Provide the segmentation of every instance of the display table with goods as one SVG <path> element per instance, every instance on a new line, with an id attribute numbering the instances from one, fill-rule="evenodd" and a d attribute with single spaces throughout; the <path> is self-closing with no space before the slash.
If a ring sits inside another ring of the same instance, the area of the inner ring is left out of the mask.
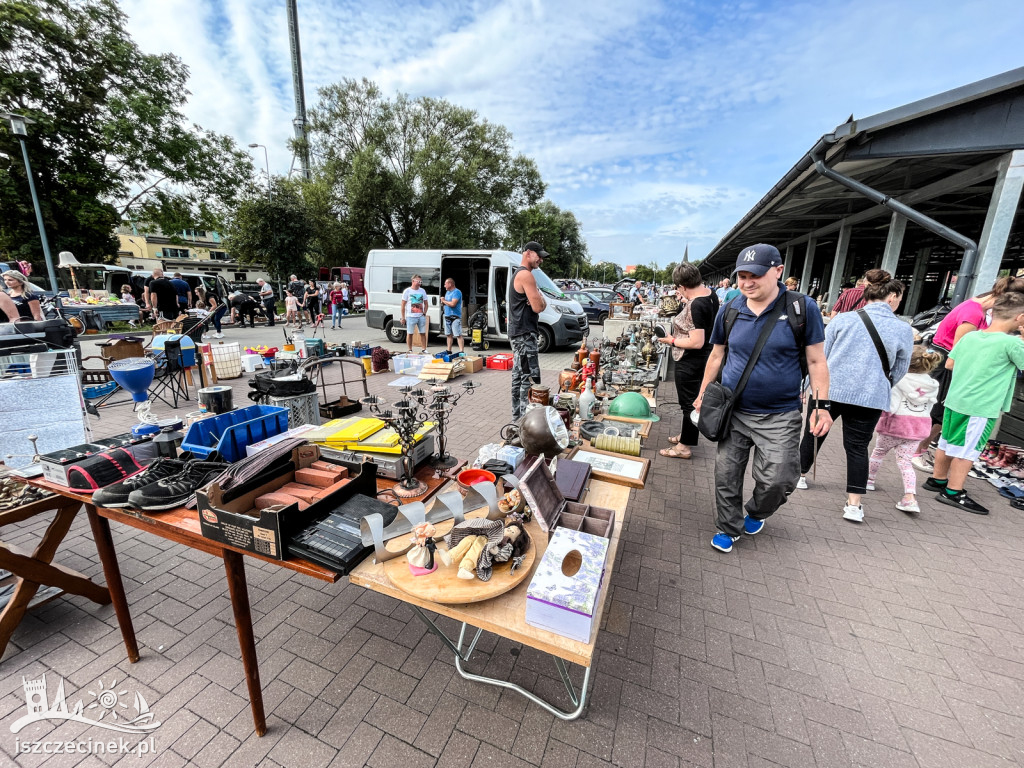
<path id="1" fill-rule="evenodd" d="M 78 317 L 86 310 L 92 311 L 99 321 L 102 327 L 100 330 L 105 330 L 110 323 L 117 322 L 139 322 L 139 306 L 135 304 L 125 304 L 113 297 L 104 299 L 90 299 L 86 301 L 77 301 L 63 298 L 61 310 L 65 318 Z"/>
<path id="2" fill-rule="evenodd" d="M 261 470 L 255 482 L 242 479 L 229 502 L 222 488 L 215 488 L 209 482 L 226 470 L 228 465 L 211 466 L 210 462 L 179 461 L 191 475 L 169 474 L 152 465 L 148 471 L 163 475 L 161 491 L 181 493 L 173 483 L 191 483 L 193 493 L 201 487 L 208 488 L 191 508 L 186 501 L 161 510 L 145 511 L 129 506 L 137 501 L 134 490 L 127 500 L 117 497 L 117 486 L 108 486 L 106 494 L 95 496 L 38 478 L 29 482 L 71 502 L 74 510 L 84 503 L 130 661 L 138 661 L 139 652 L 110 526 L 110 520 L 219 558 L 223 561 L 256 734 L 263 736 L 267 731 L 244 560 L 247 556 L 329 583 L 337 582 L 344 570 L 330 568 L 306 558 L 291 556 L 285 538 L 296 536 L 312 517 L 325 514 L 351 496 L 374 486 L 373 475 L 339 478 L 327 487 L 304 486 L 306 491 L 288 488 L 296 479 L 296 468 L 267 480 L 266 475 L 275 474 L 270 464 Z M 277 446 L 277 458 L 296 450 L 301 439 Z M 257 498 L 277 493 L 281 496 L 268 500 L 277 504 L 261 504 Z M 263 517 L 252 517 L 251 503 L 262 507 Z M 311 468 L 318 459 L 311 454 L 302 458 Z M 290 493 L 309 493 L 308 501 L 300 501 Z M 279 526 L 294 518 L 296 530 Z M 233 516 L 250 521 L 246 531 Z M 272 448 L 258 455 L 272 458 Z M 271 525 L 263 522 L 274 516 L 278 517 Z"/>
<path id="3" fill-rule="evenodd" d="M 409 604 L 432 632 L 444 642 L 453 655 L 456 669 L 463 678 L 516 691 L 556 716 L 568 720 L 578 718 L 585 709 L 596 640 L 619 545 L 629 487 L 593 480 L 584 498 L 586 508 L 612 510 L 615 518 L 608 536 L 582 534 L 592 544 L 602 538 L 606 541 L 599 555 L 593 554 L 587 563 L 580 561 L 572 574 L 573 553 L 580 554 L 580 546 L 567 546 L 557 562 L 544 562 L 551 532 L 552 542 L 569 532 L 577 536 L 586 516 L 564 513 L 565 524 L 544 530 L 545 521 L 535 513 L 524 525 L 530 543 L 517 573 L 509 574 L 510 567 L 503 564 L 494 566 L 486 581 L 465 578 L 462 562 L 441 563 L 441 555 L 449 546 L 446 541 L 436 542 L 438 560 L 435 572 L 414 577 L 412 560 L 406 556 L 383 561 L 368 557 L 349 574 L 350 582 Z M 471 672 L 466 668 L 483 630 L 551 655 L 571 701 L 571 708 L 561 709 L 514 683 Z M 545 607 L 551 613 L 584 620 L 586 639 L 575 638 L 541 626 L 527 603 Z M 596 583 L 590 584 L 590 602 L 585 606 L 568 606 L 557 594 L 587 592 L 574 586 L 573 577 L 596 573 Z M 437 614 L 461 623 L 458 639 L 448 637 L 429 614 Z M 572 682 L 566 662 L 584 667 L 584 676 L 578 687 Z M 550 510 L 555 503 L 554 495 L 533 499 L 537 505 Z M 467 520 L 480 519 L 487 509 L 478 509 L 466 513 Z M 537 583 L 542 563 L 544 575 L 554 583 Z M 400 537 L 387 543 L 389 547 L 406 541 Z M 600 530 L 608 531 L 609 521 L 605 520 Z M 477 628 L 469 639 L 467 628 Z"/>
<path id="4" fill-rule="evenodd" d="M 66 593 L 79 595 L 99 604 L 110 604 L 110 591 L 78 572 L 52 562 L 81 506 L 77 501 L 33 487 L 15 476 L 0 477 L 0 529 L 53 512 L 53 518 L 31 553 L 0 540 L 0 568 L 12 574 L 0 588 L 0 657 L 4 655 L 9 640 L 28 609 Z M 137 648 L 127 644 L 129 657 L 138 658 Z"/>

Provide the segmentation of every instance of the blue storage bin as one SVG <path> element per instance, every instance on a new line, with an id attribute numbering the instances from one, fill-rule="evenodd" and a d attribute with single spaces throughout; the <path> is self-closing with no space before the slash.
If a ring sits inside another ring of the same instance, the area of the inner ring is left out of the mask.
<path id="1" fill-rule="evenodd" d="M 274 406 L 252 405 L 195 422 L 189 428 L 181 445 L 181 451 L 191 451 L 196 457 L 207 458 L 215 449 L 230 463 L 245 457 L 247 445 L 281 434 L 288 429 L 288 409 Z"/>

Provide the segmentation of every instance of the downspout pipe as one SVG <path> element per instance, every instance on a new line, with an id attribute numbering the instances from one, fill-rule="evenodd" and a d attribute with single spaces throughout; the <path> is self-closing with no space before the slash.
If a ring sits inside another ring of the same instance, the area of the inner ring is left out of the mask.
<path id="1" fill-rule="evenodd" d="M 832 136 L 820 138 L 808 154 L 816 171 L 821 175 L 893 211 L 929 231 L 963 248 L 964 254 L 958 274 L 958 279 L 951 302 L 954 307 L 969 297 L 969 290 L 976 276 L 976 265 L 978 254 L 978 247 L 976 242 L 899 201 L 840 173 L 829 167 L 825 162 L 825 152 L 828 146 L 837 140 Z"/>

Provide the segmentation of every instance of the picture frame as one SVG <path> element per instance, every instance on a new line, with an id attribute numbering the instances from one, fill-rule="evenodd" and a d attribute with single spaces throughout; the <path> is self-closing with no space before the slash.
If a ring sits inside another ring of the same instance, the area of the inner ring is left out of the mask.
<path id="1" fill-rule="evenodd" d="M 642 457 L 634 457 L 589 447 L 580 446 L 573 450 L 568 456 L 571 460 L 590 464 L 592 468 L 591 478 L 639 489 L 644 488 L 650 467 L 650 460 Z"/>
<path id="2" fill-rule="evenodd" d="M 612 319 L 627 319 L 631 316 L 633 309 L 633 305 L 630 303 L 622 303 L 614 302 L 609 304 L 611 316 Z"/>

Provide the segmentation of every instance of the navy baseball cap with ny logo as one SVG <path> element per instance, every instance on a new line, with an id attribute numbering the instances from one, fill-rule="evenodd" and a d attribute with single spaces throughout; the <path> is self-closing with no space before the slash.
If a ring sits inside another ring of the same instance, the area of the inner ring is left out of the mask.
<path id="1" fill-rule="evenodd" d="M 756 244 L 742 249 L 737 258 L 734 273 L 741 271 L 749 272 L 757 276 L 763 276 L 769 269 L 779 266 L 783 263 L 780 253 L 774 246 L 766 244 Z"/>

